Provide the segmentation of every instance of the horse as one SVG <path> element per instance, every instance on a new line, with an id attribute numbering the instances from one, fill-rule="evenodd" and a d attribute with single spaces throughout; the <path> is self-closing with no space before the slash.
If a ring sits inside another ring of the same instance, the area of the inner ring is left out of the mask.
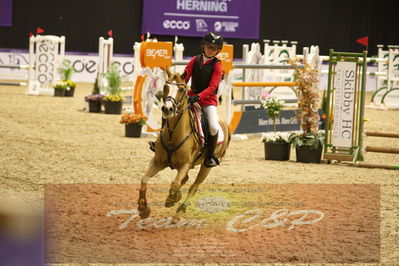
<path id="1" fill-rule="evenodd" d="M 180 189 L 189 179 L 188 172 L 196 166 L 201 165 L 200 170 L 194 182 L 190 187 L 184 202 L 180 204 L 171 222 L 177 223 L 190 203 L 190 199 L 194 196 L 200 185 L 207 177 L 211 169 L 204 166 L 204 161 L 206 154 L 200 140 L 200 138 L 191 114 L 190 113 L 191 106 L 188 102 L 188 93 L 189 89 L 184 81 L 184 77 L 178 73 L 172 74 L 167 66 L 164 71 L 168 77 L 163 88 L 163 97 L 162 116 L 165 122 L 159 135 L 155 143 L 155 152 L 144 175 L 141 180 L 138 203 L 138 209 L 141 219 L 148 218 L 150 214 L 150 208 L 148 207 L 146 195 L 147 185 L 150 178 L 169 166 L 172 169 L 177 169 L 177 175 L 170 185 L 169 194 L 165 201 L 165 207 L 171 207 L 181 200 L 182 196 Z M 220 160 L 225 154 L 231 139 L 231 133 L 226 122 L 218 121 L 224 134 L 224 141 L 216 147 L 215 154 Z"/>

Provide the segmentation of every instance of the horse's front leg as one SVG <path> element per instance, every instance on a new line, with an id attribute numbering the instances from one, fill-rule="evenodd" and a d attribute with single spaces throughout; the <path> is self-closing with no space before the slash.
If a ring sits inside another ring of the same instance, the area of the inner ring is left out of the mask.
<path id="1" fill-rule="evenodd" d="M 138 209 L 141 218 L 148 218 L 150 214 L 150 209 L 147 204 L 146 192 L 149 179 L 165 168 L 165 166 L 162 166 L 156 163 L 155 158 L 153 158 L 150 162 L 149 166 L 145 174 L 141 179 L 141 184 L 139 194 L 138 205 Z"/>
<path id="2" fill-rule="evenodd" d="M 187 181 L 188 179 L 188 172 L 190 168 L 190 164 L 188 163 L 182 166 L 182 167 L 178 169 L 178 173 L 175 179 L 172 183 L 169 192 L 169 194 L 165 201 L 165 207 L 170 207 L 174 206 L 174 204 L 181 200 L 182 196 L 180 189 Z"/>
<path id="3" fill-rule="evenodd" d="M 180 221 L 180 220 L 182 216 L 184 212 L 185 214 L 186 208 L 190 205 L 190 201 L 192 198 L 196 193 L 200 185 L 201 185 L 208 175 L 211 169 L 212 168 L 208 168 L 203 165 L 201 165 L 201 167 L 196 179 L 189 189 L 187 196 L 185 200 L 178 208 L 175 215 L 172 220 L 173 225 L 174 224 Z"/>

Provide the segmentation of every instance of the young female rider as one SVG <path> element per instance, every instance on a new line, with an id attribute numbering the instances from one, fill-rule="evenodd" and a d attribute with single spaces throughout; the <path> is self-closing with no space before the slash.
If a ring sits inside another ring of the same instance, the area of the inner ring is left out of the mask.
<path id="1" fill-rule="evenodd" d="M 222 68 L 221 61 L 215 57 L 221 50 L 223 46 L 223 37 L 213 32 L 209 32 L 202 38 L 201 45 L 202 53 L 192 58 L 187 65 L 182 76 L 187 84 L 191 77 L 191 89 L 189 92 L 189 98 L 188 100 L 190 104 L 198 103 L 201 107 L 208 120 L 210 134 L 207 140 L 207 152 L 204 164 L 207 167 L 213 167 L 219 165 L 219 161 L 214 154 L 217 142 L 219 125 L 217 112 L 216 108 L 218 104 L 217 91 L 222 78 Z M 150 149 L 155 151 L 155 143 L 150 141 Z"/>
<path id="2" fill-rule="evenodd" d="M 217 142 L 219 125 L 217 111 L 218 100 L 217 95 L 218 86 L 222 78 L 222 68 L 221 61 L 215 57 L 221 50 L 223 46 L 223 37 L 215 33 L 209 32 L 202 38 L 201 45 L 202 54 L 193 57 L 187 65 L 183 74 L 186 84 L 191 79 L 191 88 L 188 101 L 191 104 L 198 102 L 202 109 L 208 120 L 210 133 L 207 140 L 207 155 L 205 161 L 205 167 L 212 167 L 216 166 L 220 163 L 214 154 Z"/>

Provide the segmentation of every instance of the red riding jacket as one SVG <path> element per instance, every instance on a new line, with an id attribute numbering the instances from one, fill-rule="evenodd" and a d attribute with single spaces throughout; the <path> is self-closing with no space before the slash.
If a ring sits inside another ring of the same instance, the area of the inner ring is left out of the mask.
<path id="1" fill-rule="evenodd" d="M 205 89 L 198 93 L 199 98 L 200 96 L 199 104 L 202 106 L 214 105 L 217 106 L 218 102 L 216 91 L 221 81 L 222 77 L 222 65 L 220 61 L 217 61 L 214 66 L 213 72 L 211 76 L 210 81 L 208 85 Z M 190 79 L 192 77 L 194 66 L 197 56 L 194 56 L 189 62 L 184 70 L 187 74 L 185 80 L 186 84 Z M 204 65 L 203 60 L 203 55 L 200 61 L 201 66 L 205 66 L 211 63 L 215 59 L 208 60 Z M 194 90 L 190 90 L 188 95 L 192 96 L 195 95 Z"/>

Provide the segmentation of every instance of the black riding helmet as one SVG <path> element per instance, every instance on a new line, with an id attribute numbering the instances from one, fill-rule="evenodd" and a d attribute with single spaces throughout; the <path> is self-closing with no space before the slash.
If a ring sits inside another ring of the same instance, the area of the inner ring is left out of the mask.
<path id="1" fill-rule="evenodd" d="M 204 44 L 208 43 L 209 44 L 215 45 L 221 50 L 223 46 L 223 38 L 222 36 L 218 34 L 213 32 L 208 32 L 202 39 L 201 44 L 202 52 L 204 52 L 203 49 Z"/>

